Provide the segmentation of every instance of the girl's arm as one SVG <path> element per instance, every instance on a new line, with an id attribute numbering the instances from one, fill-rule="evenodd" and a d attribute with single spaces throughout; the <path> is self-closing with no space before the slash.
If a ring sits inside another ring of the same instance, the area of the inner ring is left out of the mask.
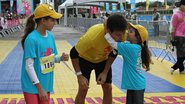
<path id="1" fill-rule="evenodd" d="M 29 58 L 27 59 L 26 60 L 26 70 L 28 74 L 28 76 L 29 76 L 31 80 L 34 85 L 38 83 L 39 83 L 39 81 L 35 71 L 34 67 L 33 63 L 34 65 L 34 59 L 33 58 Z"/>
<path id="2" fill-rule="evenodd" d="M 113 48 L 117 49 L 117 42 L 113 39 L 109 33 L 105 33 L 107 34 L 104 36 L 107 41 Z"/>
<path id="3" fill-rule="evenodd" d="M 34 68 L 34 59 L 33 58 L 29 58 L 27 59 L 26 60 L 26 70 L 28 74 L 28 75 L 30 78 L 32 82 L 36 87 L 38 91 L 39 97 L 41 101 L 48 100 L 48 96 L 47 93 L 42 87 L 39 81 Z"/>

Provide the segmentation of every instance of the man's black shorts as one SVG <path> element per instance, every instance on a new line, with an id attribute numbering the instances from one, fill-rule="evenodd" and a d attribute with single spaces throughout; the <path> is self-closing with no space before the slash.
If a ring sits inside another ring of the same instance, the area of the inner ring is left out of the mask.
<path id="1" fill-rule="evenodd" d="M 98 63 L 93 63 L 86 60 L 80 57 L 79 56 L 79 61 L 80 69 L 84 77 L 86 77 L 88 80 L 89 81 L 92 69 L 93 70 L 95 71 L 96 79 L 96 81 L 99 75 L 104 69 L 106 62 L 107 61 L 105 61 Z M 111 67 L 108 73 L 107 78 L 105 83 L 112 83 L 112 70 Z"/>

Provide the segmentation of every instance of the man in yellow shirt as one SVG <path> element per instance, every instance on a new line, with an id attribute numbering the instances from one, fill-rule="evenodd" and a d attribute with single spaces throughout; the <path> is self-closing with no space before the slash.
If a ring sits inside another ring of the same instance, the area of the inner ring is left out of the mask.
<path id="1" fill-rule="evenodd" d="M 123 36 L 127 27 L 127 23 L 125 19 L 122 15 L 117 14 L 113 14 L 107 19 L 107 23 L 105 25 L 101 24 L 97 24 L 89 28 L 87 32 L 81 37 L 75 46 L 71 49 L 70 54 L 70 58 L 71 56 L 73 66 L 76 72 L 77 77 L 79 86 L 78 92 L 75 100 L 75 104 L 84 104 L 85 102 L 85 98 L 89 87 L 89 83 L 90 75 L 92 70 L 95 70 L 97 84 L 101 84 L 103 91 L 103 104 L 112 104 L 112 71 L 111 66 L 117 55 L 116 51 L 112 49 L 108 42 L 105 40 L 104 35 L 108 32 L 113 35 L 114 35 L 114 39 L 117 41 L 122 41 L 117 39 L 119 39 Z"/>

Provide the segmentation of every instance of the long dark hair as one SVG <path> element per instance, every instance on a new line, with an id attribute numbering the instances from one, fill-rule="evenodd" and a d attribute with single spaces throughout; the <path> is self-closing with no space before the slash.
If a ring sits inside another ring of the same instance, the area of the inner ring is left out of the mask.
<path id="1" fill-rule="evenodd" d="M 141 57 L 142 59 L 142 64 L 144 64 L 144 66 L 146 69 L 146 71 L 149 71 L 150 69 L 150 64 L 152 63 L 151 58 L 151 53 L 148 47 L 147 41 L 144 41 L 142 47 Z"/>
<path id="2" fill-rule="evenodd" d="M 135 34 L 138 40 L 138 44 L 142 47 L 141 53 L 142 65 L 146 70 L 147 71 L 151 70 L 150 69 L 150 64 L 152 63 L 151 58 L 151 53 L 148 47 L 147 41 L 142 42 L 139 32 L 135 29 Z"/>
<path id="3" fill-rule="evenodd" d="M 21 41 L 22 47 L 24 50 L 24 44 L 25 40 L 29 33 L 31 33 L 35 28 L 35 24 L 36 24 L 34 20 L 34 15 L 33 14 L 27 19 L 25 28 L 24 33 L 24 34 Z"/>

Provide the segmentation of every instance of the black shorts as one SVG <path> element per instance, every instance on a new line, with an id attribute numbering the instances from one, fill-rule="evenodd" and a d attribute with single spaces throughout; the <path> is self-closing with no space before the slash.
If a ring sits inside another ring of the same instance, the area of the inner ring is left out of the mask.
<path id="1" fill-rule="evenodd" d="M 79 56 L 79 61 L 80 69 L 84 77 L 86 77 L 88 80 L 89 81 L 92 69 L 93 70 L 95 71 L 96 79 L 96 81 L 99 75 L 104 69 L 106 62 L 107 61 L 105 61 L 98 63 L 93 63 L 86 60 L 80 57 Z M 112 70 L 111 67 L 108 73 L 107 78 L 105 83 L 112 83 Z"/>

